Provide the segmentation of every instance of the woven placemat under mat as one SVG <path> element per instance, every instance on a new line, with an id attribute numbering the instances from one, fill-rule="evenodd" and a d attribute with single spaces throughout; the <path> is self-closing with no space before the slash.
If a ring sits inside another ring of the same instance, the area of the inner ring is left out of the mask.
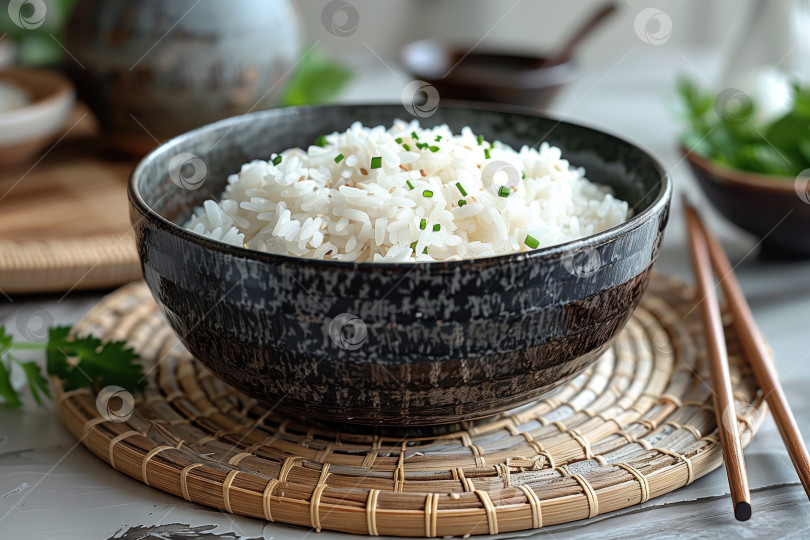
<path id="1" fill-rule="evenodd" d="M 552 396 L 489 419 L 439 427 L 408 436 L 357 429 L 343 430 L 275 414 L 218 380 L 180 346 L 142 283 L 129 285 L 107 297 L 79 323 L 76 330 L 129 341 L 140 353 L 151 382 L 143 395 L 136 396 L 134 412 L 126 422 L 113 422 L 99 415 L 95 394 L 85 389 L 60 394 L 60 413 L 65 424 L 91 451 L 118 470 L 153 487 L 200 504 L 247 516 L 308 527 L 374 535 L 437 536 L 510 532 L 583 519 L 643 502 L 686 485 L 719 466 L 722 462 L 699 317 L 692 298 L 693 290 L 657 275 L 629 323 L 603 358 Z M 761 394 L 744 362 L 737 336 L 726 326 L 737 417 L 744 445 L 751 441 L 767 411 Z"/>
<path id="2" fill-rule="evenodd" d="M 129 221 L 126 188 L 129 175 L 134 165 L 132 160 L 119 161 L 105 157 L 99 141 L 94 137 L 95 123 L 84 107 L 80 105 L 66 124 L 65 132 L 36 161 L 0 171 L 0 297 L 13 294 L 46 293 L 113 287 L 141 278 L 141 271 L 134 238 Z"/>

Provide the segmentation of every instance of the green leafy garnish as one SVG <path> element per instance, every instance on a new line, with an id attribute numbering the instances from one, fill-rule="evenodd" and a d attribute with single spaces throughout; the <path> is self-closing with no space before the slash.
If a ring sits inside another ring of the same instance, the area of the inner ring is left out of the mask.
<path id="1" fill-rule="evenodd" d="M 423 196 L 427 198 L 432 198 L 434 194 L 433 191 L 429 190 L 424 190 L 423 192 Z"/>
<path id="2" fill-rule="evenodd" d="M 382 167 L 382 158 L 380 157 L 372 157 L 370 163 L 370 168 L 373 169 L 377 169 Z"/>
<path id="3" fill-rule="evenodd" d="M 335 163 L 339 163 L 344 159 L 344 155 L 341 153 L 339 153 L 334 159 Z"/>
<path id="4" fill-rule="evenodd" d="M 273 165 L 277 165 L 276 166 L 280 164 L 282 160 L 282 156 L 279 155 L 272 159 L 272 160 Z"/>
<path id="5" fill-rule="evenodd" d="M 491 159 L 490 150 L 491 149 L 486 148 L 485 147 L 484 152 L 485 159 Z"/>
<path id="6" fill-rule="evenodd" d="M 435 232 L 440 230 L 441 226 L 440 224 L 434 224 L 432 230 Z"/>
<path id="7" fill-rule="evenodd" d="M 325 135 L 321 135 L 315 140 L 314 145 L 321 147 L 325 147 L 327 143 L 327 141 L 325 137 Z"/>
<path id="8" fill-rule="evenodd" d="M 677 88 L 687 129 L 680 139 L 681 144 L 691 152 L 707 158 L 719 166 L 776 176 L 795 177 L 810 166 L 810 87 L 793 86 L 793 108 L 781 117 L 768 123 L 757 122 L 755 114 L 757 105 L 744 93 L 728 90 L 721 92 L 716 96 L 701 90 L 693 82 L 681 78 Z"/>
<path id="9" fill-rule="evenodd" d="M 502 186 L 501 186 L 498 191 L 497 193 L 499 197 L 503 197 L 504 198 L 509 196 L 511 192 L 511 191 L 508 187 Z"/>
<path id="10" fill-rule="evenodd" d="M 50 328 L 48 343 L 16 343 L 4 327 L 0 325 L 0 394 L 6 406 L 19 407 L 23 403 L 19 394 L 11 384 L 11 373 L 13 364 L 19 366 L 26 377 L 32 396 L 41 405 L 44 397 L 51 397 L 49 385 L 40 365 L 33 361 L 23 361 L 14 354 L 14 350 L 44 350 L 46 354 L 46 372 L 48 376 L 55 376 L 65 380 L 65 391 L 96 385 L 101 387 L 116 385 L 131 391 L 142 389 L 147 383 L 141 365 L 136 362 L 138 354 L 123 341 L 109 341 L 105 343 L 93 336 L 74 338 L 70 336 L 70 328 L 62 326 Z"/>
<path id="11" fill-rule="evenodd" d="M 44 394 L 46 397 L 51 398 L 50 389 L 48 385 L 48 380 L 43 376 L 39 365 L 32 361 L 26 361 L 19 364 L 22 367 L 27 379 L 31 393 L 37 403 L 41 405 L 43 401 L 41 394 Z"/>
<path id="12" fill-rule="evenodd" d="M 527 235 L 524 241 L 525 245 L 529 247 L 529 248 L 536 249 L 539 245 L 539 241 L 530 235 Z"/>
<path id="13" fill-rule="evenodd" d="M 426 227 L 426 225 L 427 223 L 425 218 L 421 218 L 419 226 L 420 230 L 424 230 Z"/>

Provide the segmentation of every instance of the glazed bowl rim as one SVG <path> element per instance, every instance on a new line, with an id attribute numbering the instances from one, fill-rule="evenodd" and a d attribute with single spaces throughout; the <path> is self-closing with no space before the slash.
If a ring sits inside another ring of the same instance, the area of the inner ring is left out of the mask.
<path id="1" fill-rule="evenodd" d="M 637 150 L 651 163 L 660 177 L 657 197 L 653 202 L 626 221 L 604 231 L 567 242 L 533 250 L 486 257 L 448 261 L 402 262 L 363 262 L 317 259 L 269 253 L 224 243 L 193 232 L 160 215 L 144 201 L 137 183 L 156 157 L 197 138 L 204 133 L 223 128 L 234 128 L 246 121 L 279 114 L 283 111 L 316 111 L 325 109 L 395 107 L 402 103 L 387 102 L 368 104 L 336 104 L 275 108 L 227 118 L 195 129 L 170 139 L 154 149 L 137 164 L 131 173 L 128 185 L 129 204 L 145 219 L 183 240 L 223 254 L 264 263 L 329 269 L 406 274 L 415 269 L 422 271 L 447 271 L 486 267 L 555 257 L 567 252 L 574 253 L 610 242 L 640 227 L 663 210 L 669 204 L 673 187 L 670 175 L 655 157 L 637 144 L 603 130 L 567 121 L 557 116 L 539 113 L 527 108 L 489 103 L 443 100 L 440 108 L 527 116 L 554 122 L 608 137 Z"/>

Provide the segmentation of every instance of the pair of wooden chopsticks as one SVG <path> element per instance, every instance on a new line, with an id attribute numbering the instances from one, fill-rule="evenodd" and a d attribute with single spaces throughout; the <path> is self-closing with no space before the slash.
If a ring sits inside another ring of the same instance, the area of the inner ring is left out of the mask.
<path id="1" fill-rule="evenodd" d="M 718 277 L 733 318 L 733 326 L 740 340 L 748 362 L 771 410 L 780 433 L 806 493 L 810 496 L 810 460 L 794 417 L 788 404 L 763 338 L 759 331 L 734 274 L 730 263 L 717 239 L 708 231 L 694 207 L 684 198 L 685 212 L 694 270 L 701 298 L 702 311 L 710 362 L 710 369 L 718 427 L 736 518 L 743 522 L 751 517 L 751 500 L 729 375 L 727 353 L 718 300 L 712 277 L 712 267 Z"/>

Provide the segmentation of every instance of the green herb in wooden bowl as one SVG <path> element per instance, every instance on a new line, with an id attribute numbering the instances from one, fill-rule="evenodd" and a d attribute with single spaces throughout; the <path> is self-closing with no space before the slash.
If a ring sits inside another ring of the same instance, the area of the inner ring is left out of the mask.
<path id="1" fill-rule="evenodd" d="M 688 151 L 705 157 L 718 166 L 773 176 L 795 177 L 810 167 L 810 87 L 793 86 L 793 104 L 791 109 L 781 117 L 770 121 L 758 121 L 756 113 L 757 104 L 744 93 L 731 89 L 716 95 L 703 91 L 690 81 L 682 78 L 678 84 L 678 92 L 683 108 L 687 130 L 682 136 L 680 142 Z"/>

